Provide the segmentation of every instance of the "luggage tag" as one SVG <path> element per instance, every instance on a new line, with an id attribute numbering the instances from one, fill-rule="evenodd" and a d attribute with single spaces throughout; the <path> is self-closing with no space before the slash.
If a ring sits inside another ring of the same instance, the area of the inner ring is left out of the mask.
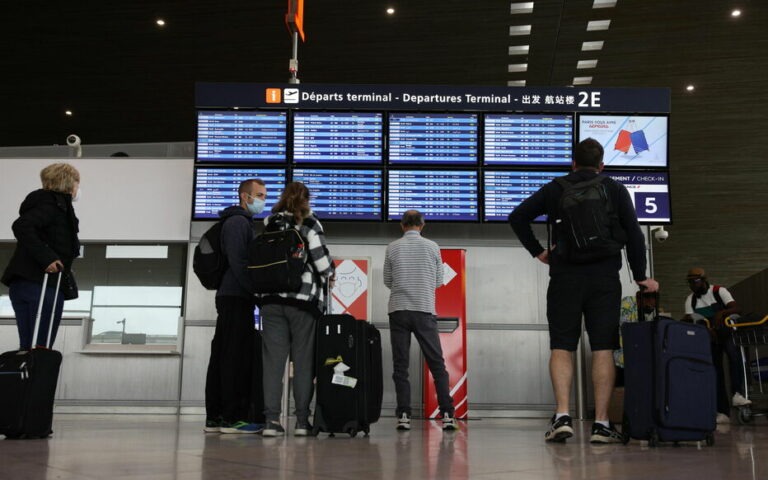
<path id="1" fill-rule="evenodd" d="M 331 383 L 351 388 L 355 388 L 357 383 L 357 379 L 352 377 L 345 376 L 344 372 L 350 370 L 350 367 L 343 363 L 344 362 L 339 362 L 334 368 L 334 373 Z"/>

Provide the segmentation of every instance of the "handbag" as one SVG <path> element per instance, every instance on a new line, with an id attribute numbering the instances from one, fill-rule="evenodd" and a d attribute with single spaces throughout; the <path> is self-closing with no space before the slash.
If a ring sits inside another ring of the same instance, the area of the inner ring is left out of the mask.
<path id="1" fill-rule="evenodd" d="M 61 286 L 61 292 L 64 300 L 71 300 L 79 298 L 79 291 L 74 274 L 71 270 L 69 271 L 65 271 L 62 277 Z"/>

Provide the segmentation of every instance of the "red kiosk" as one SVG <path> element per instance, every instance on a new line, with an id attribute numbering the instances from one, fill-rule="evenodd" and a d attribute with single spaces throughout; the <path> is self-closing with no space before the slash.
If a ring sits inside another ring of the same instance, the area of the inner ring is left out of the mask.
<path id="1" fill-rule="evenodd" d="M 455 418 L 466 419 L 468 414 L 467 362 L 466 355 L 466 292 L 465 249 L 440 249 L 444 267 L 444 285 L 436 290 L 436 309 L 440 339 L 449 379 L 450 390 L 455 409 Z M 425 362 L 423 366 L 424 374 L 423 390 L 424 412 L 425 418 L 435 418 L 440 414 L 433 378 Z"/>

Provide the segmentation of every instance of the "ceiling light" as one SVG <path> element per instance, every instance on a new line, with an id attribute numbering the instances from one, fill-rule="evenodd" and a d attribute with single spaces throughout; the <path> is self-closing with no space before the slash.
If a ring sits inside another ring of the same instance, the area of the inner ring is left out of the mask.
<path id="1" fill-rule="evenodd" d="M 509 64 L 508 67 L 508 71 L 509 73 L 518 72 L 526 72 L 528 67 L 528 63 L 519 63 L 517 64 Z"/>
<path id="2" fill-rule="evenodd" d="M 534 2 L 517 2 L 511 3 L 510 10 L 510 14 L 529 14 L 533 12 Z"/>
<path id="3" fill-rule="evenodd" d="M 526 80 L 511 80 L 507 82 L 507 85 L 511 87 L 522 87 L 526 86 Z"/>
<path id="4" fill-rule="evenodd" d="M 583 42 L 581 50 L 584 51 L 593 51 L 602 50 L 604 43 L 604 41 L 586 41 L 588 42 Z"/>
<path id="5" fill-rule="evenodd" d="M 592 83 L 593 76 L 586 76 L 584 77 L 574 77 L 573 80 L 573 85 L 588 85 Z"/>
<path id="6" fill-rule="evenodd" d="M 508 54 L 511 55 L 526 55 L 528 54 L 530 49 L 529 45 L 519 45 L 517 46 L 509 46 L 508 49 Z"/>
<path id="7" fill-rule="evenodd" d="M 617 0 L 594 0 L 593 6 L 592 9 L 607 8 L 611 8 L 616 6 Z"/>
<path id="8" fill-rule="evenodd" d="M 393 15 L 395 13 L 395 9 L 391 7 L 390 7 L 386 9 L 386 13 L 389 15 Z"/>
<path id="9" fill-rule="evenodd" d="M 530 35 L 531 33 L 532 25 L 519 25 L 515 26 L 509 26 L 509 35 L 511 36 Z"/>
<path id="10" fill-rule="evenodd" d="M 165 21 L 162 19 L 157 19 L 156 22 L 157 25 L 161 27 L 165 26 Z"/>
<path id="11" fill-rule="evenodd" d="M 685 87 L 688 92 L 691 92 L 695 90 L 695 86 L 693 85 L 689 85 Z"/>
<path id="12" fill-rule="evenodd" d="M 736 9 L 732 11 L 731 14 L 732 17 L 739 17 L 741 15 L 741 11 L 742 10 Z"/>
<path id="13" fill-rule="evenodd" d="M 72 114 L 74 113 L 70 110 L 66 110 L 65 113 L 65 115 L 70 116 L 74 115 Z"/>
<path id="14" fill-rule="evenodd" d="M 611 20 L 598 20 L 594 21 L 589 21 L 587 25 L 587 31 L 595 31 L 608 30 L 611 22 Z"/>
<path id="15" fill-rule="evenodd" d="M 594 59 L 596 60 L 581 60 L 577 62 L 577 69 L 589 69 L 596 68 L 598 60 Z"/>

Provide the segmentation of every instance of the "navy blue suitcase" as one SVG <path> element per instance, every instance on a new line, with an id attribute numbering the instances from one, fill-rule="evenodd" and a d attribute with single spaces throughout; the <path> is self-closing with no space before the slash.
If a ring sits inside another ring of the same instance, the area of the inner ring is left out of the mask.
<path id="1" fill-rule="evenodd" d="M 383 391 L 382 357 L 381 336 L 377 328 L 369 322 L 357 320 L 349 314 L 332 315 L 323 315 L 318 322 L 315 357 L 316 365 L 316 402 L 314 420 L 314 434 L 321 432 L 332 433 L 346 433 L 353 437 L 359 432 L 369 433 L 371 424 L 378 421 L 381 411 Z M 354 388 L 334 382 L 334 368 L 340 361 L 351 368 L 343 374 L 358 380 Z"/>
<path id="2" fill-rule="evenodd" d="M 622 333 L 625 361 L 625 389 L 623 431 L 625 443 L 631 438 L 648 441 L 652 448 L 660 442 L 705 441 L 710 446 L 714 444 L 714 431 L 716 427 L 716 374 L 712 359 L 710 336 L 706 327 L 664 318 L 658 318 L 651 322 L 627 323 L 622 326 Z"/>

